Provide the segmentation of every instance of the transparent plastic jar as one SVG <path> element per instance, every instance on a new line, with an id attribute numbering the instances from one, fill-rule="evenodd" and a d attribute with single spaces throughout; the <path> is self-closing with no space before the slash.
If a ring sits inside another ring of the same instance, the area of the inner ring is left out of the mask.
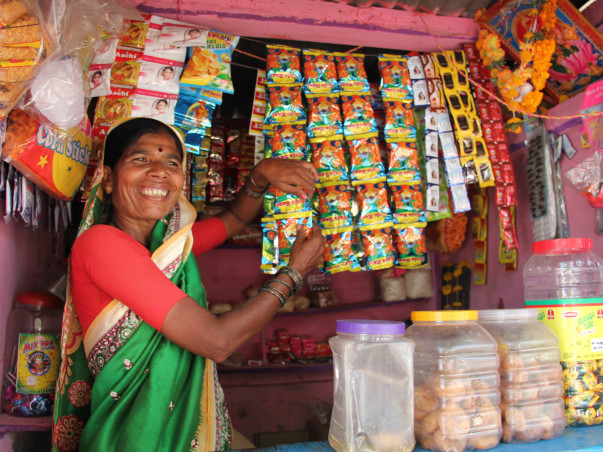
<path id="1" fill-rule="evenodd" d="M 415 444 L 413 429 L 413 385 L 412 378 L 414 344 L 403 337 L 405 325 L 401 322 L 372 320 L 337 320 L 337 335 L 329 340 L 334 362 L 334 401 L 328 438 L 330 444 L 337 452 L 376 451 L 413 451 Z"/>
<path id="2" fill-rule="evenodd" d="M 558 340 L 552 330 L 538 320 L 538 309 L 493 309 L 478 311 L 478 323 L 490 332 L 498 343 L 501 403 L 503 432 L 502 441 L 509 443 L 527 443 L 545 439 L 551 439 L 561 436 L 565 429 L 565 423 L 563 392 L 563 381 Z"/>
<path id="3" fill-rule="evenodd" d="M 414 360 L 415 436 L 418 444 L 425 449 L 442 452 L 453 451 L 457 452 L 490 449 L 500 442 L 502 431 L 501 423 L 497 343 L 487 330 L 477 323 L 478 311 L 417 311 L 410 313 L 413 324 L 407 329 L 405 337 L 415 342 Z"/>
<path id="4" fill-rule="evenodd" d="M 561 364 L 563 368 L 565 411 L 567 426 L 597 425 L 603 423 L 603 392 L 602 388 L 603 376 L 603 260 L 593 252 L 592 239 L 580 238 L 548 240 L 532 243 L 533 254 L 523 268 L 525 306 L 539 309 L 538 318 L 558 336 L 561 353 Z"/>
<path id="5" fill-rule="evenodd" d="M 60 334 L 62 318 L 62 301 L 57 295 L 41 292 L 26 292 L 17 295 L 15 306 L 7 318 L 2 397 L 2 409 L 9 415 L 25 417 L 50 416 L 53 410 L 55 385 L 60 361 Z"/>

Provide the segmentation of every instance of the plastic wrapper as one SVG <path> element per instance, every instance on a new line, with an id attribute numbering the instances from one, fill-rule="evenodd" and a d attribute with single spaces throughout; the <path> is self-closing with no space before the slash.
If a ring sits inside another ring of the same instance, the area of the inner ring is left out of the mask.
<path id="1" fill-rule="evenodd" d="M 347 182 L 349 176 L 345 159 L 344 148 L 344 144 L 342 140 L 330 140 L 317 143 L 311 143 L 312 152 L 314 165 L 319 175 L 319 183 L 338 182 Z"/>
<path id="2" fill-rule="evenodd" d="M 341 115 L 341 110 L 339 104 L 339 99 L 337 95 L 324 95 L 306 94 L 306 98 L 309 112 L 308 117 L 308 138 L 312 141 L 320 141 L 326 139 L 334 140 L 343 138 L 343 133 Z"/>
<path id="3" fill-rule="evenodd" d="M 337 53 L 336 56 L 339 87 L 342 92 L 355 93 L 370 93 L 370 88 L 366 72 L 364 66 L 364 55 L 360 54 L 351 54 Z"/>
<path id="4" fill-rule="evenodd" d="M 587 200 L 592 207 L 603 208 L 603 155 L 599 152 L 595 152 L 581 163 L 565 173 L 566 178 L 574 189 L 581 193 L 583 197 Z"/>
<path id="5" fill-rule="evenodd" d="M 300 56 L 301 50 L 285 46 L 271 45 L 267 45 L 267 74 L 266 79 L 268 85 L 280 85 L 301 83 L 303 79 L 301 71 Z"/>
<path id="6" fill-rule="evenodd" d="M 366 270 L 378 270 L 388 268 L 394 265 L 396 257 L 395 249 L 393 244 L 392 231 L 392 227 L 377 227 L 373 229 L 364 229 L 360 231 L 362 239 L 362 244 L 365 256 L 365 266 Z"/>
<path id="7" fill-rule="evenodd" d="M 304 64 L 304 92 L 307 94 L 320 94 L 335 93 L 339 91 L 337 80 L 336 64 L 334 55 L 324 52 L 309 50 L 303 50 Z"/>

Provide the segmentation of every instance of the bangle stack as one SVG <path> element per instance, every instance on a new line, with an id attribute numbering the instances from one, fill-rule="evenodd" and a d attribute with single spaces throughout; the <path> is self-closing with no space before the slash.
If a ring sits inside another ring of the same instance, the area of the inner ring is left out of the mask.
<path id="1" fill-rule="evenodd" d="M 298 271 L 293 268 L 289 266 L 282 266 L 277 272 L 275 276 L 278 276 L 279 274 L 283 274 L 287 276 L 292 280 L 293 284 L 293 289 L 291 295 L 297 294 L 303 286 L 303 279 L 301 275 Z M 279 280 L 279 282 L 285 283 L 284 282 Z"/>
<path id="2" fill-rule="evenodd" d="M 256 199 L 262 198 L 268 189 L 269 188 L 269 184 L 263 187 L 261 187 L 254 181 L 253 176 L 253 169 L 247 178 L 245 183 L 242 188 L 245 193 L 251 198 Z M 257 192 L 254 188 L 258 190 Z"/>
<path id="3" fill-rule="evenodd" d="M 286 302 L 286 298 L 283 293 L 279 289 L 272 287 L 268 285 L 271 281 L 267 282 L 262 288 L 260 288 L 258 292 L 260 292 L 265 291 L 270 293 L 276 297 L 279 301 L 281 307 L 283 307 L 284 306 Z"/>

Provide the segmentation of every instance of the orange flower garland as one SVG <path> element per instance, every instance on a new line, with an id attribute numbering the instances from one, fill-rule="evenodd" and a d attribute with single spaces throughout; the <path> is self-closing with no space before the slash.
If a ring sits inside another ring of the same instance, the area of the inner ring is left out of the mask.
<path id="1" fill-rule="evenodd" d="M 505 65 L 504 60 L 505 53 L 501 48 L 498 36 L 485 30 L 481 30 L 476 44 L 484 63 L 490 71 L 491 76 L 503 99 L 511 109 L 519 113 L 535 113 L 543 98 L 543 90 L 549 77 L 549 70 L 551 66 L 551 58 L 556 48 L 556 44 L 553 38 L 556 16 L 557 0 L 544 0 L 539 11 L 535 9 L 531 11 L 533 18 L 531 30 L 524 34 L 525 41 L 520 43 L 520 65 L 512 71 Z M 508 122 L 510 129 L 519 133 L 519 120 L 514 118 Z M 539 32 L 533 32 L 539 22 Z M 483 13 L 479 12 L 476 17 Z"/>

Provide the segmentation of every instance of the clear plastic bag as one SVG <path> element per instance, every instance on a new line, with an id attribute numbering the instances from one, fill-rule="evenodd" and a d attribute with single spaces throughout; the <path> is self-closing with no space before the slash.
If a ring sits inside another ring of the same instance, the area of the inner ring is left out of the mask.
<path id="1" fill-rule="evenodd" d="M 586 199 L 593 208 L 603 208 L 603 154 L 600 152 L 594 152 L 591 156 L 587 158 L 581 163 L 564 174 L 573 188 L 580 192 Z"/>

